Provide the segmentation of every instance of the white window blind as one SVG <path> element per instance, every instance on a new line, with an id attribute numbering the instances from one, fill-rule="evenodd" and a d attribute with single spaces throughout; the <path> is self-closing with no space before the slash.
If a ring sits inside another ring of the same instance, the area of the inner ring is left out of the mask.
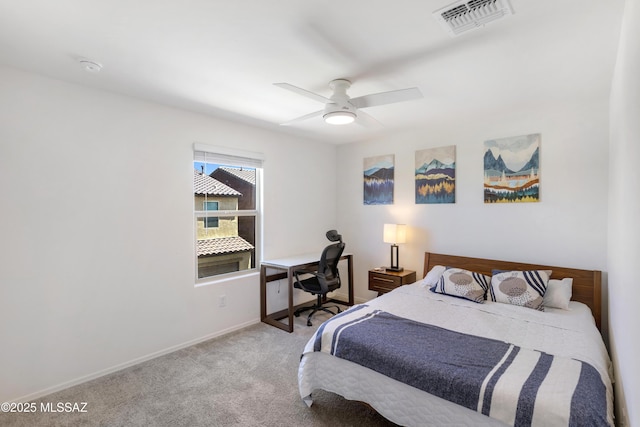
<path id="1" fill-rule="evenodd" d="M 254 168 L 262 168 L 264 157 L 262 153 L 252 152 L 224 147 L 219 147 L 198 143 L 194 143 L 194 161 L 203 162 Z"/>

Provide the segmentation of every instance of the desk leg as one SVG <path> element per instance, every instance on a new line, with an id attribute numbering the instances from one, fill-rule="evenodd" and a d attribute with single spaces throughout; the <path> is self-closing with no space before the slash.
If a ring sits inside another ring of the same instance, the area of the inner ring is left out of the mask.
<path id="1" fill-rule="evenodd" d="M 261 321 L 264 322 L 267 316 L 266 309 L 266 267 L 261 266 L 260 275 L 260 313 Z"/>
<path id="2" fill-rule="evenodd" d="M 353 265 L 352 258 L 353 260 L 353 255 L 348 255 L 348 260 L 347 258 L 348 266 L 348 280 L 349 282 L 348 287 L 349 297 L 348 295 L 349 301 L 349 306 L 353 306 L 354 304 L 354 294 L 353 269 Z"/>
<path id="3" fill-rule="evenodd" d="M 272 267 L 261 266 L 260 275 L 260 311 L 261 321 L 288 332 L 293 332 L 293 311 L 291 307 L 293 299 L 291 290 L 289 293 L 289 308 L 269 314 L 267 312 L 267 289 L 266 284 L 271 281 L 284 279 L 287 273 L 278 273 L 267 276 L 267 269 Z M 289 318 L 289 324 L 287 325 L 279 320 L 287 317 Z M 290 286 L 291 288 L 293 286 L 291 280 L 289 280 Z"/>
<path id="4" fill-rule="evenodd" d="M 294 268 L 292 267 L 287 269 L 288 297 L 287 309 L 276 312 L 269 315 L 266 314 L 266 284 L 264 288 L 261 287 L 261 300 L 264 304 L 264 306 L 261 305 L 261 314 L 263 317 L 262 321 L 290 333 L 293 332 L 294 328 L 293 321 L 295 308 L 293 305 L 293 298 Z M 288 324 L 279 321 L 285 317 L 288 317 Z M 274 276 L 280 279 L 284 278 L 284 274 Z M 264 299 L 262 296 L 263 289 L 264 291 Z M 265 285 L 267 279 L 265 273 Z M 261 284 L 262 286 L 262 274 L 261 276 Z"/>
<path id="5" fill-rule="evenodd" d="M 339 259 L 346 260 L 348 269 L 347 277 L 348 285 L 348 302 L 345 302 L 342 298 L 341 300 L 333 299 L 329 299 L 325 296 L 323 300 L 323 304 L 327 302 L 333 302 L 345 305 L 352 306 L 355 304 L 354 291 L 353 266 L 353 255 L 349 254 L 350 255 L 344 255 Z M 341 284 L 340 290 L 343 290 L 344 280 Z"/>
<path id="6" fill-rule="evenodd" d="M 294 268 L 289 268 L 288 271 L 288 317 L 289 327 L 288 331 L 293 333 L 294 328 L 293 324 L 294 320 L 294 306 L 293 302 L 294 286 L 293 287 L 294 281 Z"/>

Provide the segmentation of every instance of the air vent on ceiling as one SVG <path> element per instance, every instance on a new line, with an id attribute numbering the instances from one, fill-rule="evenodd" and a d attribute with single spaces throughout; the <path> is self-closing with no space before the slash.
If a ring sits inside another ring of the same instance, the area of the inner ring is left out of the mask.
<path id="1" fill-rule="evenodd" d="M 433 14 L 437 21 L 440 22 L 451 36 L 456 36 L 464 32 L 481 27 L 488 23 L 505 17 L 514 13 L 514 12 L 508 0 L 465 0 L 458 1 L 436 11 Z"/>

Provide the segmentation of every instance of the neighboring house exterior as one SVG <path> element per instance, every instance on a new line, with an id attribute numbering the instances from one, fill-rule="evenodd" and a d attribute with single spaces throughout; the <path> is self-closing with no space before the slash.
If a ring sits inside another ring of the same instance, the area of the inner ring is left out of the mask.
<path id="1" fill-rule="evenodd" d="M 255 188 L 256 184 L 256 174 L 254 169 L 247 169 L 222 166 L 220 166 L 209 175 L 216 180 L 242 193 L 238 200 L 238 209 L 243 210 L 252 210 L 256 208 Z"/>
<path id="2" fill-rule="evenodd" d="M 254 245 L 243 238 L 238 233 L 239 227 L 238 216 L 234 217 L 211 217 L 198 219 L 196 232 L 197 240 L 198 272 L 198 278 L 248 269 L 252 266 L 252 253 L 254 249 Z M 194 211 L 231 210 L 237 210 L 242 193 L 199 171 L 194 170 Z"/>
<path id="3" fill-rule="evenodd" d="M 224 184 L 241 193 L 238 199 L 238 210 L 256 210 L 256 173 L 255 169 L 220 166 L 209 175 L 216 180 Z M 256 220 L 252 217 L 238 217 L 238 235 L 255 247 L 256 241 Z M 255 267 L 255 255 L 252 259 L 252 267 Z"/>

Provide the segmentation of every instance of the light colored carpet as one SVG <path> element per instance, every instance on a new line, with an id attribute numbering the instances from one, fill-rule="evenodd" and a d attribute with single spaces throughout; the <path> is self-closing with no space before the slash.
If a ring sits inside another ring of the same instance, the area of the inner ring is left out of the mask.
<path id="1" fill-rule="evenodd" d="M 296 319 L 294 333 L 290 334 L 263 323 L 160 357 L 94 380 L 50 395 L 36 401 L 37 407 L 42 402 L 87 402 L 86 413 L 54 413 L 0 414 L 0 426 L 262 426 L 393 426 L 393 424 L 362 403 L 347 400 L 337 395 L 322 391 L 314 392 L 314 405 L 309 409 L 300 399 L 297 386 L 297 369 L 302 349 L 317 327 L 328 315 L 316 314 L 313 327 L 307 327 L 304 316 Z"/>

